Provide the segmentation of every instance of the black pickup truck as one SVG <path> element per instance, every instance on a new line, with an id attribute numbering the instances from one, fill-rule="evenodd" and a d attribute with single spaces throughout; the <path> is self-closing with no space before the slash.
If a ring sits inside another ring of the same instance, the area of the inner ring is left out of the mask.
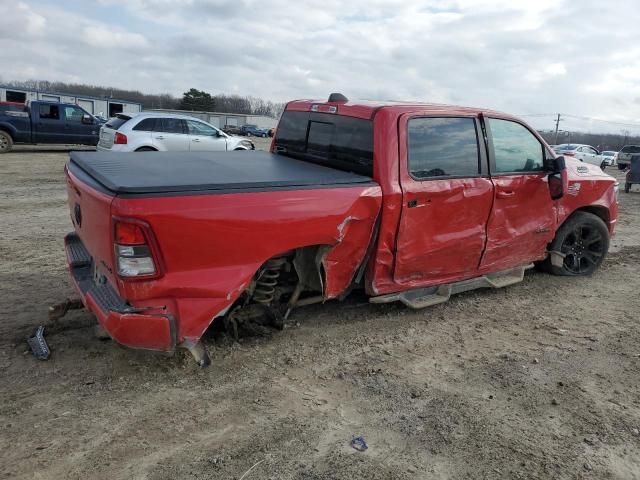
<path id="1" fill-rule="evenodd" d="M 35 101 L 21 109 L 0 109 L 0 153 L 5 153 L 11 150 L 14 144 L 68 144 L 97 145 L 99 137 L 100 122 L 93 116 L 77 105 L 52 102 Z"/>

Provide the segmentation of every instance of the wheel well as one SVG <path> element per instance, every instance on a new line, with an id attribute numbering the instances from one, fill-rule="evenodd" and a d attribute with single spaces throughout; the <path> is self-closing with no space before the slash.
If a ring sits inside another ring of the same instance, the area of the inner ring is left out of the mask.
<path id="1" fill-rule="evenodd" d="M 1 131 L 8 134 L 11 138 L 13 141 L 14 139 L 12 132 L 10 130 L 3 126 L 0 126 L 0 131 Z"/>
<path id="2" fill-rule="evenodd" d="M 581 211 L 590 213 L 595 215 L 599 217 L 605 224 L 608 229 L 610 218 L 609 211 L 606 207 L 598 206 L 586 206 L 580 208 L 573 212 L 571 216 L 572 216 L 577 212 Z"/>
<path id="3" fill-rule="evenodd" d="M 142 146 L 144 147 L 140 147 L 135 150 L 136 152 L 139 151 L 158 151 L 156 148 L 148 146 Z"/>

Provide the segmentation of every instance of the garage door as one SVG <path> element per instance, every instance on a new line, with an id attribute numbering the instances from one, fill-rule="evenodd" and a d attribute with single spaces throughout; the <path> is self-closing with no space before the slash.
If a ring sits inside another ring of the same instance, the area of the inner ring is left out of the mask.
<path id="1" fill-rule="evenodd" d="M 41 95 L 41 100 L 45 101 L 56 102 L 60 102 L 60 98 L 59 96 L 47 95 Z"/>
<path id="2" fill-rule="evenodd" d="M 77 102 L 78 106 L 82 107 L 83 109 L 92 114 L 94 113 L 94 102 L 91 100 L 86 100 L 78 99 Z"/>

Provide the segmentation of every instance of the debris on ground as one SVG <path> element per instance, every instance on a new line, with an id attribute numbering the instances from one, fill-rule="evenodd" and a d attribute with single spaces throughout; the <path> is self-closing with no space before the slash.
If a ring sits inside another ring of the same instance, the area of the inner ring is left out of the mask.
<path id="1" fill-rule="evenodd" d="M 353 448 L 359 451 L 363 452 L 368 449 L 368 445 L 365 440 L 363 436 L 357 436 L 352 439 L 350 443 L 352 447 Z"/>
<path id="2" fill-rule="evenodd" d="M 34 335 L 27 340 L 33 354 L 37 359 L 42 360 L 47 360 L 50 355 L 50 350 L 44 337 L 44 326 L 39 326 Z"/>

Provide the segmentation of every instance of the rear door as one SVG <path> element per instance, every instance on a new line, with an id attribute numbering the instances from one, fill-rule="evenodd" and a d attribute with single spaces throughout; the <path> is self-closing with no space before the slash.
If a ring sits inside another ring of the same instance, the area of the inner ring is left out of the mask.
<path id="1" fill-rule="evenodd" d="M 32 127 L 33 141 L 36 143 L 67 143 L 64 132 L 64 123 L 62 119 L 63 113 L 59 104 L 51 103 L 38 103 L 32 110 Z"/>
<path id="2" fill-rule="evenodd" d="M 487 229 L 487 243 L 480 267 L 485 271 L 494 271 L 526 264 L 545 257 L 547 245 L 553 238 L 556 227 L 555 204 L 550 195 L 547 172 L 544 171 L 544 156 L 550 155 L 536 135 L 525 126 L 513 121 L 495 118 L 485 118 L 485 125 L 489 142 L 489 153 L 491 177 L 495 187 L 495 199 Z"/>
<path id="3" fill-rule="evenodd" d="M 414 286 L 441 283 L 476 275 L 486 240 L 486 226 L 491 210 L 493 199 L 493 184 L 488 177 L 485 146 L 478 119 L 472 116 L 462 117 L 449 117 L 417 116 L 413 115 L 403 115 L 400 120 L 400 176 L 403 200 L 401 218 L 397 236 L 394 276 L 394 280 L 399 283 L 410 283 Z"/>
<path id="4" fill-rule="evenodd" d="M 184 119 L 172 118 L 159 118 L 156 122 L 156 131 L 152 133 L 152 141 L 154 146 L 161 151 L 189 151 L 189 143 L 190 143 L 187 126 Z"/>
<path id="5" fill-rule="evenodd" d="M 218 136 L 218 131 L 205 123 L 194 120 L 186 120 L 189 133 L 190 145 L 190 151 L 226 151 L 227 147 L 226 138 L 225 136 Z"/>

